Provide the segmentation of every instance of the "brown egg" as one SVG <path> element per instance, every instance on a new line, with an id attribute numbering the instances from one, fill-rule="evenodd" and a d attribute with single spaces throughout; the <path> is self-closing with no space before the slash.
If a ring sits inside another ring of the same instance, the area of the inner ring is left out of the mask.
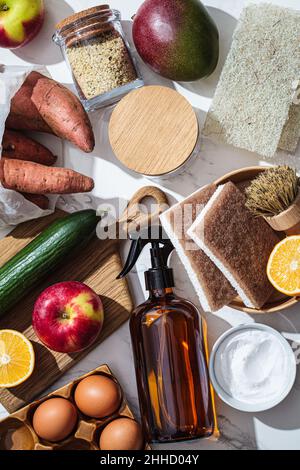
<path id="1" fill-rule="evenodd" d="M 97 418 L 103 418 L 111 415 L 118 410 L 119 406 L 120 406 L 122 397 L 120 388 L 116 382 L 104 375 L 91 375 L 80 382 L 77 386 L 75 392 L 75 401 L 77 406 L 82 413 L 90 417 Z"/>
<path id="2" fill-rule="evenodd" d="M 58 442 L 69 436 L 75 428 L 77 421 L 77 412 L 75 407 L 69 400 L 62 398 L 51 398 L 51 399 L 44 401 L 36 410 L 33 416 L 33 427 L 37 435 L 43 439 L 52 442 Z"/>
<path id="3" fill-rule="evenodd" d="M 144 440 L 142 430 L 140 425 L 136 421 L 129 418 L 120 418 L 112 421 L 105 427 L 100 436 L 100 440 L 99 445 L 101 450 L 111 451 L 116 450 L 141 450 L 143 446 Z"/>

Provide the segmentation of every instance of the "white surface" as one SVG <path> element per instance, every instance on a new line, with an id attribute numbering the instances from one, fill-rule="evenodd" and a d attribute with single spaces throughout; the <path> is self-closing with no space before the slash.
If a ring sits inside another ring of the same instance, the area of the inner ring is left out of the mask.
<path id="1" fill-rule="evenodd" d="M 276 330 L 265 325 L 252 324 L 238 326 L 227 331 L 219 338 L 212 350 L 210 360 L 210 377 L 216 393 L 228 404 L 239 410 L 247 412 L 257 412 L 272 409 L 284 400 L 290 392 L 294 384 L 296 376 L 296 362 L 293 351 L 287 341 Z"/>
<path id="2" fill-rule="evenodd" d="M 298 374 L 293 390 L 284 402 L 274 409 L 263 413 L 251 414 L 240 412 L 231 408 L 217 399 L 218 418 L 221 435 L 218 440 L 212 439 L 180 444 L 168 445 L 169 449 L 300 449 L 300 379 Z M 107 126 L 110 110 L 104 110 L 93 116 L 93 120 L 97 143 L 93 155 L 85 155 L 75 148 L 64 144 L 64 152 L 65 164 L 94 177 L 96 184 L 93 204 L 100 202 L 117 205 L 119 198 L 122 203 L 131 197 L 135 190 L 150 182 L 146 179 L 130 175 L 120 167 L 109 146 L 107 138 Z M 253 154 L 203 140 L 199 157 L 182 175 L 164 182 L 162 186 L 169 195 L 172 202 L 188 195 L 204 185 L 232 170 L 259 163 L 259 157 Z M 65 65 L 61 60 L 59 48 L 50 42 L 55 22 L 73 12 L 100 3 L 92 0 L 47 0 L 47 21 L 38 39 L 23 49 L 13 52 L 1 50 L 1 62 L 6 64 L 45 63 L 53 77 L 61 82 L 69 84 L 71 79 Z M 108 363 L 119 379 L 134 410 L 138 410 L 135 380 L 128 325 L 127 323 L 52 386 L 52 390 L 103 363 Z M 221 54 L 220 63 L 214 75 L 206 80 L 191 84 L 174 84 L 175 88 L 190 100 L 195 108 L 202 126 L 213 95 L 220 71 L 230 45 L 230 39 L 238 17 L 245 2 L 241 0 L 205 0 L 211 14 L 217 22 L 221 37 Z M 269 325 L 288 336 L 297 356 L 300 357 L 300 344 L 291 341 L 299 339 L 300 323 L 299 307 L 277 314 L 254 317 L 233 310 L 227 307 L 223 309 L 216 315 L 205 315 L 208 322 L 210 348 L 218 337 L 232 325 L 244 323 L 260 322 Z M 175 255 L 171 259 L 175 268 L 179 295 L 189 298 L 199 305 L 197 298 L 182 266 Z M 122 11 L 125 31 L 130 32 L 130 19 L 142 2 L 141 0 L 111 0 L 110 5 Z M 148 267 L 148 255 L 139 262 L 137 273 L 131 276 L 132 289 L 137 304 L 143 300 L 143 271 Z M 142 64 L 142 70 L 146 83 L 159 83 L 173 86 L 170 82 L 161 79 Z M 295 8 L 299 5 L 298 0 L 275 1 L 274 3 Z M 299 169 L 299 152 L 297 158 L 291 159 Z M 281 154 L 281 162 L 291 160 Z"/>

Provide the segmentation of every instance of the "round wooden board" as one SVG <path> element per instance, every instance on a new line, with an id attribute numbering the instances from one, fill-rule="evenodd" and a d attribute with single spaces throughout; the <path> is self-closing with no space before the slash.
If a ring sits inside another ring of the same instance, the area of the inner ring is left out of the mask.
<path id="1" fill-rule="evenodd" d="M 255 309 L 246 307 L 243 303 L 240 298 L 235 299 L 229 306 L 237 310 L 252 314 L 263 314 L 276 313 L 281 311 L 292 307 L 298 303 L 300 299 L 295 297 L 292 298 L 284 296 L 278 292 L 278 296 L 274 296 L 274 298 L 270 300 L 270 302 L 260 309 Z M 259 174 L 267 169 L 267 168 L 257 166 L 253 167 L 250 167 L 237 170 L 227 174 L 213 183 L 219 185 L 224 184 L 230 181 L 234 183 L 240 183 L 250 181 L 259 175 Z"/>
<path id="2" fill-rule="evenodd" d="M 116 156 L 127 168 L 141 174 L 149 176 L 160 176 L 176 170 L 188 160 L 194 149 L 198 139 L 199 129 L 197 117 L 192 107 L 184 97 L 174 90 L 166 87 L 158 86 L 146 86 L 132 92 L 122 99 L 113 111 L 109 126 L 109 136 L 111 145 Z"/>

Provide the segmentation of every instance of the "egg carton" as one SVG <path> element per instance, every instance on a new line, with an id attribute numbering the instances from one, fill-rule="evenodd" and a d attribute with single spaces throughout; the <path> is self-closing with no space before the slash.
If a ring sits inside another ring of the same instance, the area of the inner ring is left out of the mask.
<path id="1" fill-rule="evenodd" d="M 115 419 L 122 417 L 135 418 L 129 407 L 124 396 L 123 390 L 107 365 L 102 365 L 96 369 L 78 378 L 72 382 L 49 394 L 39 400 L 35 401 L 12 414 L 0 422 L 0 450 L 92 450 L 100 450 L 99 445 L 100 434 L 107 424 Z M 112 415 L 103 419 L 98 419 L 90 418 L 82 414 L 76 406 L 74 399 L 75 388 L 80 381 L 91 375 L 104 375 L 115 381 L 120 387 L 122 398 L 120 408 Z M 33 428 L 32 421 L 34 412 L 40 404 L 49 399 L 49 398 L 61 397 L 70 400 L 76 408 L 78 413 L 78 420 L 76 429 L 69 437 L 58 443 L 48 442 L 38 437 Z M 149 445 L 145 443 L 145 449 L 150 449 Z"/>

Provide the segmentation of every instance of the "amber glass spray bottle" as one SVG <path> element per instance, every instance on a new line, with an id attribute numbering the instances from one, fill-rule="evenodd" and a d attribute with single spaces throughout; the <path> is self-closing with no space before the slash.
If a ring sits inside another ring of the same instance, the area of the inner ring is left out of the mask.
<path id="1" fill-rule="evenodd" d="M 149 299 L 133 311 L 130 322 L 130 327 L 133 349 L 141 414 L 145 434 L 148 441 L 157 442 L 170 442 L 207 437 L 213 434 L 215 425 L 214 412 L 207 365 L 207 359 L 202 319 L 198 311 L 193 304 L 176 296 L 173 291 L 174 284 L 173 271 L 167 265 L 169 256 L 174 248 L 170 241 L 165 239 L 152 240 L 142 236 L 132 242 L 127 262 L 119 277 L 123 277 L 132 269 L 144 247 L 150 242 L 151 246 L 151 268 L 145 274 L 146 287 L 150 294 Z"/>

